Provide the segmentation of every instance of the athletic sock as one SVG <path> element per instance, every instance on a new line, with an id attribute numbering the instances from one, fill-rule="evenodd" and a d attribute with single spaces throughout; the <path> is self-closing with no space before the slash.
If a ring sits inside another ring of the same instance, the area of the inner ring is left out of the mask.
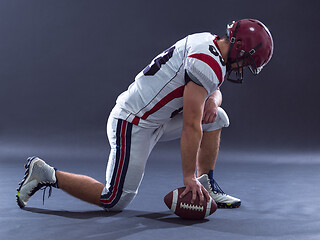
<path id="1" fill-rule="evenodd" d="M 56 182 L 54 186 L 55 188 L 59 188 L 58 185 L 58 179 L 56 175 L 56 173 L 58 170 L 58 169 L 54 167 L 55 173 Z"/>
<path id="2" fill-rule="evenodd" d="M 209 179 L 213 179 L 214 170 L 210 170 L 208 174 Z"/>

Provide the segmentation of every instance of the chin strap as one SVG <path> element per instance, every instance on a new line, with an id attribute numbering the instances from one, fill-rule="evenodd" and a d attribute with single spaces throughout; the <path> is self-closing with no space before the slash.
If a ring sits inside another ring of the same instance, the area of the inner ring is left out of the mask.
<path id="1" fill-rule="evenodd" d="M 239 67 L 239 58 L 240 52 L 238 52 L 236 57 L 235 61 L 231 61 L 231 58 L 227 63 L 227 74 L 226 79 L 234 83 L 241 83 L 243 82 L 244 66 Z M 235 79 L 232 79 L 230 76 L 233 71 L 235 72 Z M 237 67 L 235 68 L 231 68 L 231 64 L 232 64 L 235 63 L 237 64 Z"/>
<path id="2" fill-rule="evenodd" d="M 240 21 L 238 21 L 234 31 L 233 35 L 230 39 L 230 45 L 227 58 L 227 74 L 226 79 L 232 82 L 237 83 L 242 83 L 243 79 L 243 70 L 241 74 L 238 70 L 236 73 L 237 79 L 231 79 L 230 77 L 231 71 L 232 73 L 231 64 L 234 62 L 231 62 L 230 56 L 234 45 L 236 41 L 236 37 L 237 33 L 240 23 Z M 238 65 L 238 63 L 236 60 L 235 63 L 236 61 Z"/>
<path id="3" fill-rule="evenodd" d="M 231 70 L 227 72 L 227 74 L 226 79 L 231 82 L 236 83 L 240 83 L 240 85 L 243 81 L 243 69 L 241 73 L 239 71 L 237 72 L 236 73 L 236 79 L 234 79 L 230 78 L 230 75 L 232 71 Z"/>
<path id="4" fill-rule="evenodd" d="M 227 59 L 229 60 L 231 53 L 233 47 L 235 43 L 236 37 L 237 32 L 240 24 L 240 22 L 238 21 L 236 26 L 235 29 L 233 36 L 230 38 L 230 45 L 228 53 L 228 55 Z"/>

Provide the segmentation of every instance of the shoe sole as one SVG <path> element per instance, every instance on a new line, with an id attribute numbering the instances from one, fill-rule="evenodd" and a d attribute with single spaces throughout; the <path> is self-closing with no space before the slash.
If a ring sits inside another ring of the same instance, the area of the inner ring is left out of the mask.
<path id="1" fill-rule="evenodd" d="M 36 161 L 32 161 L 38 157 L 30 157 L 29 159 L 28 157 L 27 163 L 25 165 L 25 174 L 23 180 L 18 184 L 20 185 L 18 189 L 17 190 L 16 199 L 17 203 L 20 208 L 24 208 L 26 205 L 21 201 L 19 196 L 20 192 L 21 189 L 25 182 L 29 180 L 29 178 L 31 175 L 33 166 L 35 162 Z"/>
<path id="2" fill-rule="evenodd" d="M 220 208 L 226 208 L 230 209 L 233 208 L 237 208 L 241 206 L 241 202 L 237 202 L 232 204 L 222 203 L 217 203 L 217 207 Z"/>

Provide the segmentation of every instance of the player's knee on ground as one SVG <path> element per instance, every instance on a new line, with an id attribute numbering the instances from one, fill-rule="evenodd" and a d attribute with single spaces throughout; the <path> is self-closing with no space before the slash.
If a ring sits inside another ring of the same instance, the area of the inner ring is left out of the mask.
<path id="1" fill-rule="evenodd" d="M 131 161 L 128 165 L 128 168 L 126 172 L 121 171 L 117 171 L 113 173 L 111 178 L 108 177 L 106 185 L 101 194 L 100 200 L 102 207 L 109 211 L 120 211 L 127 207 L 132 201 L 138 193 L 138 189 L 142 180 L 144 169 L 144 164 L 136 161 Z M 134 158 L 130 159 L 134 160 Z"/>
<path id="2" fill-rule="evenodd" d="M 130 204 L 137 194 L 137 191 L 128 191 L 122 190 L 122 193 L 120 194 L 113 194 L 113 192 L 111 191 L 106 190 L 106 188 L 105 187 L 101 195 L 100 201 L 103 208 L 108 211 L 121 211 L 124 209 Z"/>
<path id="3" fill-rule="evenodd" d="M 226 127 L 228 127 L 230 123 L 229 120 L 227 113 L 220 107 L 218 109 L 218 113 L 215 122 L 207 124 L 203 124 L 203 131 L 212 131 L 220 129 Z"/>

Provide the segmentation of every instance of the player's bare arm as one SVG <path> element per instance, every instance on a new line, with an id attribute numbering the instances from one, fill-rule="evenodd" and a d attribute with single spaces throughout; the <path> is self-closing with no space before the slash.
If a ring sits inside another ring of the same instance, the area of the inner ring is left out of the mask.
<path id="1" fill-rule="evenodd" d="M 195 200 L 198 193 L 200 199 L 200 203 L 204 203 L 204 198 L 203 194 L 205 194 L 207 199 L 209 199 L 209 195 L 208 193 L 201 184 L 196 178 L 195 174 L 196 166 L 196 160 L 202 137 L 202 128 L 201 124 L 203 113 L 204 106 L 207 95 L 207 91 L 202 87 L 190 81 L 185 87 L 183 101 L 183 126 L 181 140 L 181 153 L 182 161 L 183 179 L 186 190 L 181 194 L 181 198 L 190 191 L 192 192 L 192 204 Z"/>
<path id="2" fill-rule="evenodd" d="M 220 90 L 219 88 L 206 100 L 203 113 L 202 123 L 204 124 L 213 123 L 215 120 L 217 116 L 218 111 L 218 107 L 220 107 L 222 103 L 222 95 Z"/>

